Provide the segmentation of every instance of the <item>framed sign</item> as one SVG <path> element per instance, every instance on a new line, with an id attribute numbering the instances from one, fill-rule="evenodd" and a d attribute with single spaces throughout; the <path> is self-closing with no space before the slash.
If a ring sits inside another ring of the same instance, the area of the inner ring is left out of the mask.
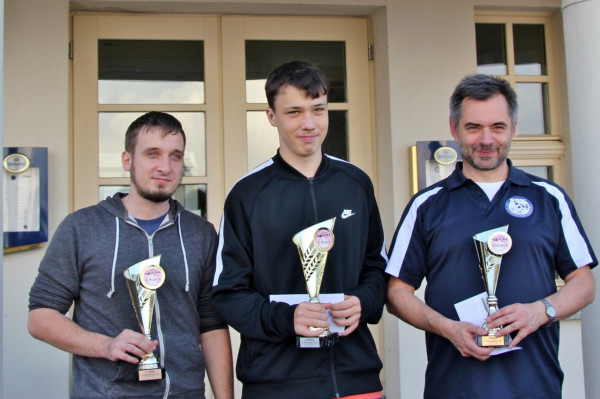
<path id="1" fill-rule="evenodd" d="M 4 147 L 3 152 L 3 221 L 4 254 L 43 246 L 48 239 L 48 158 L 47 147 Z"/>
<path id="2" fill-rule="evenodd" d="M 447 177 L 453 172 L 456 162 L 462 159 L 460 153 L 459 144 L 451 140 L 445 141 L 441 140 L 439 141 L 418 141 L 415 146 L 410 146 L 410 159 L 411 165 L 410 169 L 411 177 L 411 195 Z"/>

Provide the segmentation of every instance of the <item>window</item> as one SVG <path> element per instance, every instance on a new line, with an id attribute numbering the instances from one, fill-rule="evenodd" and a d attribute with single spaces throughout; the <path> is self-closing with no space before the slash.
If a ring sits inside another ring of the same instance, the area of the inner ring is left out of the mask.
<path id="1" fill-rule="evenodd" d="M 559 93 L 557 73 L 558 65 L 554 35 L 556 31 L 554 15 L 550 13 L 517 13 L 481 11 L 476 14 L 475 23 L 477 62 L 477 72 L 499 76 L 509 81 L 517 93 L 519 104 L 519 109 L 517 130 L 518 134 L 513 143 L 510 156 L 516 165 L 525 167 L 529 171 L 558 182 L 562 183 L 565 147 L 563 143 L 563 128 L 561 122 L 561 101 Z"/>

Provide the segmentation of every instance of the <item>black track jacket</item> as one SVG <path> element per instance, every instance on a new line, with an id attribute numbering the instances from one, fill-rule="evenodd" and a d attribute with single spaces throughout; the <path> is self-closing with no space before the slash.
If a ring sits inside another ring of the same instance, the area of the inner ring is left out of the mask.
<path id="1" fill-rule="evenodd" d="M 365 173 L 350 163 L 325 155 L 314 178 L 306 178 L 284 161 L 278 153 L 237 182 L 227 197 L 220 229 L 220 237 L 213 291 L 213 302 L 227 323 L 241 333 L 242 339 L 237 362 L 237 375 L 244 385 L 243 398 L 279 398 L 292 399 L 319 398 L 330 399 L 335 397 L 382 390 L 379 375 L 382 365 L 367 323 L 378 323 L 386 298 L 386 279 L 384 271 L 387 261 L 383 231 L 371 181 Z M 334 229 L 335 243 L 328 256 L 320 293 L 342 293 L 359 297 L 362 309 L 361 323 L 355 331 L 331 348 L 311 349 L 296 349 L 293 321 L 295 306 L 269 301 L 270 294 L 306 294 L 306 287 L 297 248 L 291 239 L 298 231 L 336 216 Z"/>

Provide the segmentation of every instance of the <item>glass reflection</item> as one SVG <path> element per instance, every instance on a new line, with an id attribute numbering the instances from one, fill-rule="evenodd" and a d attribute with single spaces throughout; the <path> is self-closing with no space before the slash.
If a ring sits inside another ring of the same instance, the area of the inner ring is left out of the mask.
<path id="1" fill-rule="evenodd" d="M 249 111 L 247 114 L 247 143 L 248 171 L 252 169 L 274 156 L 279 146 L 279 136 L 276 128 L 270 125 L 265 111 Z"/>
<path id="2" fill-rule="evenodd" d="M 250 40 L 245 42 L 246 64 L 246 103 L 267 103 L 264 91 L 264 84 L 268 75 L 273 69 L 286 62 L 296 59 L 309 61 L 317 65 L 330 82 L 330 91 L 328 95 L 329 102 L 346 102 L 346 86 L 345 43 L 341 41 L 322 41 Z"/>
<path id="3" fill-rule="evenodd" d="M 207 206 L 206 202 L 207 184 L 181 184 L 173 195 L 173 198 L 180 202 L 186 209 L 201 216 L 201 217 L 206 218 Z M 130 193 L 130 186 L 99 186 L 99 201 L 111 197 L 118 192 L 126 193 Z"/>
<path id="4" fill-rule="evenodd" d="M 547 111 L 548 107 L 547 90 L 547 85 L 539 83 L 517 83 L 516 88 L 519 104 L 518 128 L 519 134 L 544 134 L 548 133 L 546 127 L 549 126 L 547 122 Z"/>
<path id="5" fill-rule="evenodd" d="M 249 111 L 247 114 L 247 146 L 248 170 L 251 170 L 262 163 L 275 155 L 279 146 L 279 138 L 276 127 L 271 126 L 264 111 Z M 329 111 L 329 127 L 327 136 L 323 144 L 323 150 L 326 154 L 334 156 L 341 159 L 348 160 L 347 119 L 347 111 Z"/>
<path id="6" fill-rule="evenodd" d="M 504 24 L 486 24 L 478 23 L 476 26 L 476 41 L 477 63 L 477 73 L 499 75 L 507 75 L 507 69 L 505 35 L 505 28 Z"/>
<path id="7" fill-rule="evenodd" d="M 547 74 L 545 46 L 544 29 L 544 25 L 533 25 L 515 24 L 513 28 L 515 55 L 515 73 L 518 75 L 533 75 L 537 76 Z"/>
<path id="8" fill-rule="evenodd" d="M 518 166 L 518 168 L 530 174 L 546 179 L 553 180 L 552 175 L 552 167 L 546 166 Z"/>
<path id="9" fill-rule="evenodd" d="M 204 103 L 204 45 L 202 41 L 168 40 L 111 40 L 98 40 L 98 100 L 100 104 L 197 104 Z"/>
<path id="10" fill-rule="evenodd" d="M 121 155 L 124 149 L 125 132 L 132 121 L 143 114 L 142 112 L 102 112 L 98 114 L 99 150 L 99 177 L 103 178 L 116 177 L 128 177 L 129 173 L 122 169 Z M 205 116 L 204 112 L 171 112 L 171 114 L 180 121 L 186 134 L 186 149 L 184 161 L 184 176 L 206 176 L 206 157 Z"/>

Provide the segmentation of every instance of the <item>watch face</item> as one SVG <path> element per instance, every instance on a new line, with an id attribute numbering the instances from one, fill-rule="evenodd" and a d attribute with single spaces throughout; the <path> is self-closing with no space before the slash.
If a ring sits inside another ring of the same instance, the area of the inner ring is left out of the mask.
<path id="1" fill-rule="evenodd" d="M 555 318 L 556 316 L 556 310 L 554 309 L 555 308 L 551 306 L 547 308 L 547 313 L 550 318 Z"/>

